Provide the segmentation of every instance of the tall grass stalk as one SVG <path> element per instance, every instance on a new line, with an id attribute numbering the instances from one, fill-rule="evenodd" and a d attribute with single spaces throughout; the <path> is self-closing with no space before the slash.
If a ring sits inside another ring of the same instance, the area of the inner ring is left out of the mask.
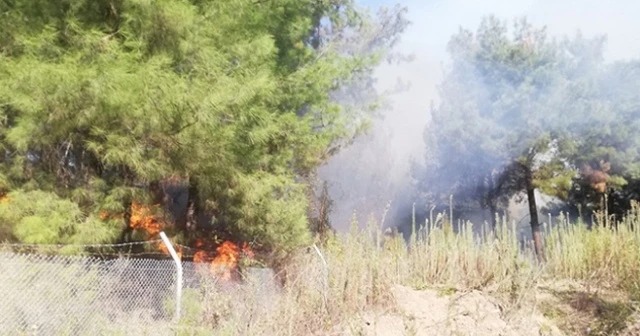
<path id="1" fill-rule="evenodd" d="M 260 313 L 258 308 L 234 310 L 227 307 L 237 305 L 245 299 L 237 294 L 225 294 L 219 291 L 199 298 L 197 303 L 213 307 L 205 310 L 210 314 L 218 308 L 217 321 L 208 325 L 234 334 L 255 335 L 262 334 L 285 335 L 338 333 L 339 326 L 348 325 L 349 317 L 356 317 L 368 310 L 393 307 L 392 286 L 400 285 L 422 288 L 433 286 L 444 286 L 460 289 L 490 289 L 497 293 L 504 293 L 515 306 L 519 305 L 523 297 L 534 290 L 538 281 L 572 280 L 624 290 L 635 296 L 639 293 L 640 265 L 640 207 L 636 204 L 627 216 L 613 225 L 605 215 L 591 230 L 580 220 L 574 224 L 564 215 L 552 220 L 554 225 L 545 225 L 543 236 L 547 255 L 547 263 L 537 263 L 529 243 L 522 245 L 519 241 L 514 223 L 500 217 L 495 228 L 485 223 L 481 230 L 474 230 L 471 222 L 460 222 L 458 233 L 453 232 L 451 212 L 431 216 L 421 227 L 417 227 L 413 218 L 411 238 L 407 241 L 399 235 L 391 236 L 381 233 L 382 227 L 372 219 L 363 230 L 354 222 L 350 231 L 345 235 L 332 237 L 322 248 L 328 267 L 328 280 L 322 262 L 312 250 L 301 251 L 290 264 L 288 272 L 294 275 L 294 281 L 289 283 L 273 298 L 268 299 L 267 313 Z M 185 319 L 193 322 L 205 319 L 204 314 L 199 317 Z M 255 305 L 256 299 L 246 298 L 247 306 Z M 243 317 L 238 311 L 252 315 Z"/>

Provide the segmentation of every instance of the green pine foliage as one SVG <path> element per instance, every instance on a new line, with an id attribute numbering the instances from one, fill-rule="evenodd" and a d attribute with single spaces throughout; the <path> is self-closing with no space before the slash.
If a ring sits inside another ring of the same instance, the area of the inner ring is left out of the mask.
<path id="1" fill-rule="evenodd" d="M 480 206 L 495 209 L 510 196 L 524 189 L 524 170 L 533 170 L 534 184 L 561 194 L 566 186 L 566 167 L 557 159 L 562 157 L 552 155 L 547 159 L 539 159 L 554 149 L 562 124 L 553 122 L 560 119 L 561 110 L 553 106 L 556 93 L 562 86 L 562 78 L 558 67 L 561 50 L 553 41 L 549 41 L 543 29 L 536 29 L 525 20 L 515 21 L 511 35 L 505 23 L 492 16 L 484 19 L 476 33 L 462 30 L 450 40 L 448 49 L 452 60 L 452 66 L 441 87 L 441 104 L 432 110 L 432 121 L 425 131 L 425 142 L 427 146 L 426 165 L 423 174 L 423 190 L 430 192 L 431 202 L 445 202 L 452 193 L 457 201 L 480 202 Z M 546 188 L 546 184 L 553 184 L 554 188 Z"/>
<path id="2" fill-rule="evenodd" d="M 100 243 L 111 238 L 119 231 L 117 227 L 105 225 L 98 217 L 84 214 L 77 204 L 67 199 L 62 199 L 53 193 L 37 190 L 24 192 L 13 192 L 8 195 L 10 201 L 0 203 L 0 232 L 10 235 L 14 240 L 29 244 L 77 244 Z"/>
<path id="3" fill-rule="evenodd" d="M 331 93 L 370 73 L 397 34 L 380 37 L 378 47 L 343 53 L 339 48 L 348 34 L 366 34 L 373 17 L 355 7 L 350 0 L 321 1 L 303 0 L 258 1 L 250 0 L 227 0 L 223 1 L 69 0 L 54 3 L 37 0 L 9 0 L 0 2 L 0 124 L 0 145 L 4 153 L 0 160 L 0 189 L 11 192 L 10 207 L 25 207 L 2 219 L 11 229 L 2 239 L 30 242 L 87 242 L 116 240 L 122 224 L 106 221 L 102 227 L 93 219 L 103 211 L 124 213 L 129 201 L 149 202 L 148 184 L 176 175 L 197 181 L 200 207 L 225 224 L 273 249 L 288 249 L 309 241 L 306 192 L 298 177 L 308 175 L 367 119 L 364 113 L 348 113 L 329 97 Z M 22 218 L 33 211 L 40 218 L 57 215 L 57 222 Z M 39 205 L 13 205 L 16 199 L 44 203 Z M 58 233 L 65 224 L 74 227 L 73 235 Z"/>
<path id="4" fill-rule="evenodd" d="M 604 193 L 610 198 L 610 210 L 622 215 L 631 208 L 631 200 L 637 199 L 638 143 L 640 101 L 637 60 L 609 64 L 604 61 L 605 37 L 584 38 L 581 34 L 559 40 L 549 39 L 544 28 L 533 27 L 524 19 L 514 21 L 512 29 L 504 22 L 492 16 L 484 19 L 476 32 L 462 30 L 451 38 L 448 47 L 452 62 L 441 86 L 441 103 L 431 111 L 431 123 L 425 131 L 426 155 L 424 164 L 416 170 L 425 204 L 447 204 L 450 194 L 460 203 L 488 209 L 495 213 L 516 193 L 529 189 L 535 189 L 566 201 L 573 208 L 601 210 Z M 607 175 L 605 192 L 593 188 L 583 166 Z"/>

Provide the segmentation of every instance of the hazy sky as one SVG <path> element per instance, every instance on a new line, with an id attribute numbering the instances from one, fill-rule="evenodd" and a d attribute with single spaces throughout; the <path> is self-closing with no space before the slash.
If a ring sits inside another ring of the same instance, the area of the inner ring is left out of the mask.
<path id="1" fill-rule="evenodd" d="M 608 38 L 606 55 L 609 60 L 629 58 L 640 55 L 640 22 L 638 18 L 640 11 L 640 1 L 636 0 L 498 0 L 412 0 L 402 1 L 380 0 L 360 0 L 360 4 L 375 7 L 382 5 L 391 6 L 399 2 L 408 7 L 412 25 L 404 35 L 401 49 L 416 54 L 417 62 L 405 72 L 413 78 L 430 83 L 434 81 L 423 77 L 437 77 L 441 74 L 440 63 L 446 59 L 445 48 L 448 40 L 461 26 L 472 30 L 476 29 L 483 15 L 494 14 L 501 18 L 510 20 L 516 17 L 525 16 L 536 26 L 546 25 L 551 36 L 573 35 L 579 29 L 586 37 L 605 33 Z"/>
<path id="2" fill-rule="evenodd" d="M 478 0 L 408 0 L 399 2 L 407 6 L 412 24 L 404 35 L 401 50 L 415 55 L 416 60 L 411 64 L 400 67 L 380 67 L 379 78 L 382 88 L 395 83 L 395 78 L 399 76 L 412 82 L 412 90 L 406 94 L 396 97 L 393 115 L 387 118 L 386 123 L 393 131 L 395 152 L 406 156 L 411 152 L 418 151 L 416 142 L 421 142 L 422 131 L 427 120 L 428 108 L 432 100 L 437 100 L 436 86 L 442 77 L 442 63 L 447 61 L 446 44 L 451 36 L 461 27 L 475 30 L 479 24 L 483 15 L 494 14 L 501 18 L 511 20 L 516 17 L 525 16 L 536 26 L 547 26 L 550 36 L 574 35 L 579 30 L 587 37 L 602 34 L 607 34 L 607 48 L 605 54 L 608 60 L 625 59 L 640 56 L 640 0 Z M 399 1 L 381 0 L 360 0 L 361 4 L 374 7 L 381 5 L 392 6 Z"/>
<path id="3" fill-rule="evenodd" d="M 412 156 L 423 161 L 423 148 L 422 135 L 428 119 L 428 110 L 432 101 L 437 101 L 437 85 L 442 78 L 443 67 L 447 61 L 446 46 L 449 39 L 461 27 L 475 31 L 484 15 L 495 14 L 501 19 L 510 20 L 525 15 L 534 26 L 547 26 L 549 35 L 555 37 L 574 34 L 579 30 L 587 37 L 603 34 L 607 35 L 607 48 L 605 54 L 608 60 L 626 59 L 640 56 L 640 20 L 636 20 L 640 12 L 640 0 L 477 0 L 406 0 L 399 3 L 407 6 L 412 24 L 403 36 L 400 50 L 415 55 L 415 62 L 399 66 L 380 66 L 377 76 L 381 90 L 394 86 L 398 77 L 413 84 L 408 92 L 393 97 L 393 109 L 385 118 L 383 125 L 391 135 L 389 147 L 392 156 L 378 159 L 393 163 L 393 168 L 377 165 L 374 161 L 364 162 L 363 146 L 346 151 L 323 169 L 325 178 L 333 184 L 337 207 L 343 206 L 337 212 L 354 211 L 348 208 L 352 198 L 376 198 L 368 188 L 367 195 L 358 195 L 359 190 L 365 190 L 352 182 L 355 174 L 360 176 L 359 180 L 378 180 L 380 175 L 388 178 L 387 185 L 396 186 L 391 190 L 404 190 L 409 181 L 409 161 Z M 392 6 L 398 2 L 390 0 L 357 0 L 360 4 L 374 8 L 380 5 Z M 374 191 L 385 197 L 390 194 L 388 189 Z M 343 227 L 342 223 L 333 223 L 338 227 Z"/>
<path id="4" fill-rule="evenodd" d="M 408 0 L 399 2 L 409 7 L 409 15 L 412 25 L 404 35 L 401 50 L 416 54 L 416 63 L 400 68 L 381 68 L 380 77 L 382 85 L 393 83 L 393 77 L 400 75 L 414 83 L 416 94 L 411 96 L 411 105 L 428 106 L 428 100 L 435 98 L 435 85 L 441 78 L 441 65 L 446 59 L 446 44 L 450 37 L 461 26 L 472 30 L 476 29 L 483 15 L 494 14 L 501 18 L 510 20 L 516 17 L 525 16 L 536 26 L 546 25 L 551 36 L 573 35 L 579 29 L 586 37 L 604 33 L 608 37 L 606 56 L 609 60 L 629 58 L 640 55 L 640 1 L 636 0 L 508 0 Z M 391 6 L 399 1 L 381 0 L 360 0 L 361 4 L 375 7 L 381 4 Z M 416 124 L 414 120 L 405 124 Z"/>

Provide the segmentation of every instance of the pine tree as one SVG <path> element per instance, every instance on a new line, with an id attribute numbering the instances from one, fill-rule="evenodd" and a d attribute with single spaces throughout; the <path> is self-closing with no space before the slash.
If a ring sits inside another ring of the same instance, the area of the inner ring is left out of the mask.
<path id="1" fill-rule="evenodd" d="M 514 21 L 513 35 L 509 37 L 506 24 L 492 16 L 484 19 L 475 34 L 462 30 L 450 40 L 449 49 L 452 59 L 452 67 L 442 84 L 440 105 L 433 109 L 431 123 L 425 131 L 425 141 L 428 149 L 425 167 L 422 173 L 422 189 L 442 198 L 452 194 L 456 200 L 477 201 L 494 212 L 515 193 L 526 192 L 536 253 L 543 259 L 543 251 L 535 189 L 566 200 L 576 172 L 572 165 L 575 160 L 575 140 L 578 135 L 573 131 L 581 122 L 568 107 L 570 94 L 578 86 L 589 82 L 589 74 L 570 68 L 570 63 L 588 61 L 585 52 L 570 54 L 571 48 L 599 46 L 600 39 L 586 40 L 579 37 L 560 43 L 548 40 L 545 30 L 532 27 L 525 19 Z M 597 69 L 595 65 L 580 63 L 591 69 Z"/>
<path id="2" fill-rule="evenodd" d="M 133 202 L 155 203 L 151 192 L 169 178 L 189 187 L 191 217 L 175 221 L 189 222 L 201 215 L 212 219 L 210 230 L 228 231 L 261 243 L 267 250 L 289 249 L 309 241 L 306 186 L 297 177 L 309 174 L 367 122 L 367 111 L 349 112 L 331 100 L 331 93 L 369 75 L 399 33 L 367 35 L 374 48 L 341 51 L 351 36 L 365 36 L 376 23 L 349 0 L 322 1 L 302 0 L 257 1 L 249 0 L 152 2 L 144 0 L 70 0 L 55 4 L 37 0 L 18 0 L 1 2 L 0 45 L 0 144 L 4 152 L 0 164 L 0 186 L 9 199 L 31 199 L 76 209 L 60 215 L 76 227 L 99 225 L 94 220 L 104 213 L 129 213 Z M 74 242 L 115 241 L 122 231 L 132 229 L 126 215 L 103 221 L 100 235 L 80 228 L 69 238 L 64 234 L 31 237 L 52 229 L 46 221 L 32 221 L 28 231 L 20 231 L 22 220 L 16 214 L 40 213 L 40 205 L 16 205 L 10 201 L 0 205 L 0 225 L 7 234 L 2 238 L 20 241 Z M 37 216 L 54 216 L 48 211 Z"/>
<path id="3" fill-rule="evenodd" d="M 640 145 L 637 135 L 640 130 L 640 125 L 637 120 L 640 116 L 640 76 L 640 63 L 634 59 L 630 61 L 621 61 L 601 66 L 592 76 L 589 87 L 580 87 L 575 96 L 579 97 L 573 105 L 581 122 L 571 130 L 576 135 L 573 145 L 572 158 L 579 173 L 570 196 L 574 206 L 580 206 L 584 215 L 604 210 L 621 218 L 631 207 L 631 201 L 638 198 L 638 183 L 640 176 L 639 153 Z M 602 57 L 600 52 L 595 55 Z"/>

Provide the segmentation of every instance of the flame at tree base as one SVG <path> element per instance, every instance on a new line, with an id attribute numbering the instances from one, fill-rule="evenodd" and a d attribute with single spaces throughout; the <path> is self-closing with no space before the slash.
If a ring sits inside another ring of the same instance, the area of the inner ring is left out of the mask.
<path id="1" fill-rule="evenodd" d="M 192 258 L 195 263 L 210 263 L 209 270 L 217 277 L 222 280 L 230 280 L 234 272 L 237 268 L 241 256 L 245 256 L 251 259 L 254 258 L 254 254 L 246 242 L 242 244 L 242 248 L 228 240 L 224 242 L 216 248 L 214 255 L 204 249 L 205 245 L 202 240 L 197 240 L 195 244 L 196 251 Z M 153 209 L 147 206 L 134 202 L 131 206 L 131 216 L 129 225 L 132 229 L 144 232 L 148 239 L 159 239 L 159 234 L 167 227 L 166 223 L 155 216 L 154 211 L 160 206 L 155 204 Z M 160 251 L 166 255 L 170 255 L 168 248 L 160 241 L 155 244 Z M 106 212 L 101 212 L 99 217 L 103 220 L 110 218 L 123 218 L 122 214 L 113 217 Z M 182 260 L 183 254 L 183 247 L 178 244 L 175 248 L 177 254 Z"/>
<path id="2" fill-rule="evenodd" d="M 197 263 L 210 263 L 210 271 L 217 277 L 222 280 L 231 280 L 233 273 L 237 268 L 241 255 L 241 253 L 249 258 L 253 258 L 254 256 L 253 251 L 248 247 L 247 242 L 243 244 L 242 248 L 230 241 L 224 241 L 221 245 L 216 248 L 216 256 L 214 257 L 210 256 L 206 251 L 200 250 L 194 254 L 193 261 Z M 202 243 L 199 241 L 196 245 L 196 247 L 201 247 Z"/>
<path id="3" fill-rule="evenodd" d="M 160 240 L 160 232 L 164 230 L 167 225 L 165 222 L 159 219 L 154 215 L 154 211 L 160 206 L 155 204 L 152 208 L 136 202 L 132 202 L 131 207 L 130 228 L 136 230 L 144 232 L 147 237 L 145 238 L 152 240 Z M 99 215 L 102 220 L 106 220 L 110 218 L 116 218 L 120 219 L 124 218 L 124 214 L 111 215 L 103 210 Z M 170 255 L 169 251 L 162 241 L 158 241 L 155 245 L 157 249 L 166 255 Z M 177 245 L 175 249 L 179 257 L 182 258 L 183 254 L 182 247 Z"/>

